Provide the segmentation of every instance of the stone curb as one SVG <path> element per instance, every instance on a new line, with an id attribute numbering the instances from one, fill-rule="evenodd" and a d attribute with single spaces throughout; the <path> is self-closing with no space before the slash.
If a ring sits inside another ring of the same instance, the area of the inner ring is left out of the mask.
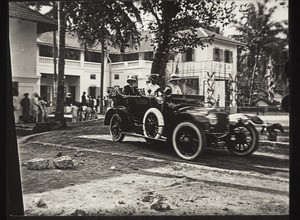
<path id="1" fill-rule="evenodd" d="M 56 130 L 51 130 L 53 131 L 49 131 L 36 133 L 22 137 L 18 140 L 18 144 L 19 142 L 20 144 L 27 140 L 28 139 L 32 138 L 33 137 L 49 133 L 54 131 L 58 131 Z M 94 119 L 86 121 L 78 122 L 67 122 L 70 123 L 84 123 L 94 121 L 100 120 L 104 119 L 104 117 L 102 118 Z"/>
<path id="2" fill-rule="evenodd" d="M 21 137 L 18 141 L 19 144 L 22 144 L 29 139 L 33 137 L 39 136 L 45 134 L 53 132 L 51 131 L 46 131 L 48 132 L 44 132 L 32 134 L 27 136 Z"/>

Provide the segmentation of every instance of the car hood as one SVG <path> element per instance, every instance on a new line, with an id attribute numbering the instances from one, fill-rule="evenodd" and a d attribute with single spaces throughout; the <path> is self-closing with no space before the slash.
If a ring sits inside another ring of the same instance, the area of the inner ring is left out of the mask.
<path id="1" fill-rule="evenodd" d="M 178 106 L 173 109 L 179 114 L 182 113 L 186 113 L 194 115 L 200 115 L 198 114 L 205 115 L 212 112 L 219 112 L 223 110 L 221 110 L 216 108 L 212 108 L 196 106 Z"/>

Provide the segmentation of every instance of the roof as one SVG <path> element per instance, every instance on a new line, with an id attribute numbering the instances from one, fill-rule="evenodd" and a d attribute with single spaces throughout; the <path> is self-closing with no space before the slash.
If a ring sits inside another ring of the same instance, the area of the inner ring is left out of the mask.
<path id="1" fill-rule="evenodd" d="M 66 33 L 65 43 L 66 47 L 77 48 L 81 48 L 83 49 L 80 42 L 79 42 L 77 37 L 73 34 L 69 32 Z M 50 32 L 46 32 L 39 35 L 38 35 L 37 39 L 37 43 L 42 44 L 53 45 L 53 33 L 52 31 Z M 92 49 L 94 49 L 100 51 L 100 45 L 99 45 Z M 58 34 L 57 36 L 57 43 L 58 41 Z"/>
<path id="2" fill-rule="evenodd" d="M 226 37 L 222 35 L 206 29 L 202 28 L 202 29 L 207 35 L 212 36 L 210 35 L 215 35 L 214 38 L 214 39 L 225 42 L 232 43 L 238 45 L 244 45 L 244 43 L 240 42 L 229 37 Z"/>
<path id="3" fill-rule="evenodd" d="M 153 47 L 151 44 L 151 35 L 149 30 L 146 30 L 141 32 L 141 39 L 140 45 L 138 49 L 132 48 L 127 48 L 124 53 L 133 53 L 142 52 L 153 51 Z M 205 37 L 213 35 L 215 35 L 214 39 L 224 42 L 230 43 L 236 45 L 244 45 L 244 44 L 231 38 L 223 36 L 214 32 L 201 28 L 200 27 L 197 31 L 198 36 L 201 37 Z M 69 33 L 66 34 L 66 47 L 79 48 L 83 49 L 80 42 L 78 42 L 78 38 L 73 34 L 69 32 Z M 38 36 L 37 41 L 38 43 L 43 44 L 53 45 L 53 32 L 46 32 Z M 110 53 L 120 53 L 119 49 L 114 48 L 110 48 Z M 92 50 L 101 51 L 101 47 L 102 46 L 98 45 L 93 48 L 91 48 Z"/>
<path id="4" fill-rule="evenodd" d="M 151 36 L 148 31 L 144 31 L 141 33 L 142 41 L 138 50 L 136 50 L 133 48 L 127 48 L 124 53 L 144 52 L 149 51 L 153 51 L 153 46 L 151 46 Z M 73 34 L 67 31 L 66 36 L 66 47 L 76 48 L 80 48 L 83 49 L 83 48 L 77 37 Z M 53 45 L 53 32 L 47 32 L 40 34 L 37 38 L 37 43 L 42 44 Z M 91 48 L 89 48 L 90 50 L 101 51 L 101 45 L 96 45 L 95 47 Z M 110 48 L 110 53 L 120 53 L 119 49 L 114 48 Z"/>
<path id="5" fill-rule="evenodd" d="M 9 17 L 13 17 L 26 20 L 32 21 L 37 23 L 37 32 L 40 33 L 57 29 L 57 22 L 53 19 L 47 17 L 38 12 L 33 10 L 26 6 L 25 6 L 18 2 L 9 2 Z"/>
<path id="6" fill-rule="evenodd" d="M 140 45 L 137 50 L 133 48 L 127 48 L 125 49 L 125 53 L 143 52 L 152 51 L 153 51 L 153 46 L 151 46 L 151 35 L 149 30 L 146 30 L 141 32 L 141 40 Z M 112 53 L 120 53 L 120 51 L 114 48 L 111 48 L 110 51 Z"/>

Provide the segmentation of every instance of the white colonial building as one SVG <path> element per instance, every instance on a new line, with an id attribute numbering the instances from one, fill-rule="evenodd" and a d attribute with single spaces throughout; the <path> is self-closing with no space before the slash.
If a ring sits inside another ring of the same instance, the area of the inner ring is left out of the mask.
<path id="1" fill-rule="evenodd" d="M 37 48 L 36 39 L 39 34 L 53 30 L 57 29 L 57 23 L 53 20 L 48 18 L 40 13 L 36 12 L 25 6 L 20 3 L 14 2 L 9 2 L 9 33 L 10 49 L 11 59 L 12 79 L 12 83 L 13 89 L 17 90 L 21 99 L 24 93 L 29 92 L 30 96 L 35 92 L 39 92 L 40 88 L 39 88 L 41 77 L 37 73 L 37 63 L 38 57 L 36 53 Z"/>
<path id="2" fill-rule="evenodd" d="M 37 92 L 45 99 L 53 101 L 54 95 L 54 90 L 53 31 L 56 27 L 56 22 L 32 10 L 17 3 L 10 3 L 10 39 L 12 63 L 13 85 L 18 88 L 20 97 L 26 92 L 30 93 Z M 221 107 L 236 107 L 235 98 L 235 85 L 234 81 L 237 73 L 237 48 L 241 43 L 232 39 L 199 27 L 198 32 L 199 37 L 206 37 L 211 35 L 215 35 L 213 44 L 208 47 L 190 49 L 184 54 L 174 52 L 170 57 L 167 67 L 166 74 L 167 79 L 173 72 L 182 77 L 189 77 L 194 79 L 189 81 L 187 85 L 192 88 L 195 94 L 203 95 L 206 98 L 212 97 L 218 100 Z M 66 36 L 65 77 L 65 93 L 70 92 L 75 101 L 79 101 L 83 91 L 94 97 L 100 94 L 101 51 L 99 45 L 91 49 L 85 48 L 82 44 L 78 42 L 77 37 L 69 33 Z M 144 31 L 142 34 L 142 41 L 139 48 L 135 49 L 128 49 L 122 54 L 114 48 L 109 48 L 105 66 L 104 84 L 103 89 L 105 94 L 107 87 L 118 86 L 123 87 L 129 75 L 136 75 L 138 79 L 138 87 L 143 88 L 150 73 L 154 52 L 149 31 Z"/>

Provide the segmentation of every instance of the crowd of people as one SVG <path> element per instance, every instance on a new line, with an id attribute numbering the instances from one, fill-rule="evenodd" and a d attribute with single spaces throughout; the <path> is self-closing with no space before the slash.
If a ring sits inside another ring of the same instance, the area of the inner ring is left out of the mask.
<path id="1" fill-rule="evenodd" d="M 67 93 L 66 99 L 65 102 L 65 113 L 73 115 L 72 116 L 72 122 L 78 122 L 92 119 L 97 118 L 100 108 L 100 96 L 98 95 L 96 99 L 94 98 L 90 95 L 86 95 L 86 91 L 85 93 L 84 91 L 81 97 L 81 102 L 77 102 L 72 98 L 71 93 Z"/>
<path id="2" fill-rule="evenodd" d="M 23 97 L 20 101 L 19 95 L 17 91 L 14 91 L 13 97 L 13 101 L 14 113 L 15 123 L 21 123 L 19 122 L 27 123 L 44 122 L 47 116 L 48 112 L 47 107 L 49 104 L 46 100 L 39 96 L 37 92 L 33 93 L 33 95 L 31 99 L 29 97 L 29 93 L 24 93 Z"/>
<path id="3" fill-rule="evenodd" d="M 18 92 L 14 92 L 13 100 L 15 123 L 19 123 L 21 118 L 21 121 L 25 123 L 40 122 L 44 122 L 47 116 L 48 112 L 47 107 L 49 106 L 49 102 L 45 99 L 39 96 L 37 92 L 33 93 L 32 98 L 29 98 L 29 93 L 25 93 L 23 98 L 20 101 L 18 94 Z M 78 122 L 86 120 L 90 120 L 97 117 L 100 109 L 100 97 L 99 95 L 95 98 L 83 92 L 81 98 L 81 102 L 74 101 L 72 97 L 71 93 L 67 93 L 65 100 L 65 114 L 72 114 L 72 122 Z M 158 84 L 158 74 L 151 74 L 148 78 L 145 86 L 142 91 L 144 95 L 149 96 L 161 96 L 162 92 L 160 87 Z M 128 84 L 124 86 L 123 91 L 123 95 L 140 95 L 140 93 L 136 86 L 137 78 L 134 76 L 129 76 L 127 80 Z M 178 77 L 176 74 L 172 74 L 170 79 L 167 85 L 172 88 L 172 94 L 182 94 L 181 88 L 178 85 Z"/>

